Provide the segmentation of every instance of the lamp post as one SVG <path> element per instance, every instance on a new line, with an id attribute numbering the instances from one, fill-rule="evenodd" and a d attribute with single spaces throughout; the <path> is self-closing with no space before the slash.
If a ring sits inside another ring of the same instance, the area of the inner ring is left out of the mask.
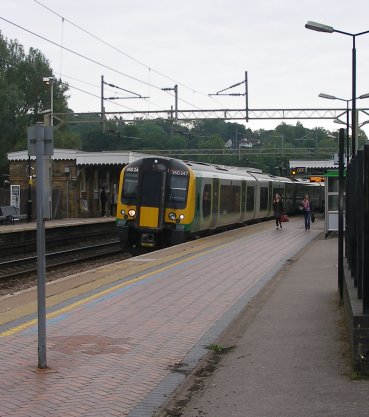
<path id="1" fill-rule="evenodd" d="M 369 33 L 369 30 L 361 32 L 354 34 L 338 30 L 330 26 L 311 21 L 309 21 L 304 25 L 308 29 L 318 31 L 320 32 L 331 33 L 335 32 L 346 35 L 351 36 L 353 41 L 352 50 L 352 106 L 352 156 L 356 155 L 356 137 L 357 133 L 356 129 L 357 125 L 356 104 L 356 47 L 355 45 L 356 37 L 365 34 Z"/>
<path id="2" fill-rule="evenodd" d="M 319 97 L 326 99 L 343 101 L 346 102 L 346 155 L 347 165 L 346 165 L 348 168 L 349 160 L 349 150 L 350 152 L 349 145 L 349 103 L 352 99 L 345 99 L 339 98 L 335 96 L 323 93 L 319 93 Z"/>
<path id="3" fill-rule="evenodd" d="M 349 102 L 353 100 L 351 99 L 345 99 L 341 98 L 331 95 L 323 93 L 319 93 L 319 97 L 326 99 L 343 101 L 346 102 L 346 141 L 347 139 L 346 146 L 346 153 L 347 165 L 345 166 L 348 166 L 349 162 L 349 126 L 350 128 L 349 119 Z M 355 99 L 360 99 L 369 98 L 369 93 L 360 96 Z M 342 121 L 336 120 L 335 121 L 336 123 L 340 123 Z"/>

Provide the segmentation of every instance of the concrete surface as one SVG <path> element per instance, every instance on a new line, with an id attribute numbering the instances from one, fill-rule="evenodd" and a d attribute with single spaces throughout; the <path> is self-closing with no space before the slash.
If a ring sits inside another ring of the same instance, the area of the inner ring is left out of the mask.
<path id="1" fill-rule="evenodd" d="M 254 300 L 254 304 L 244 310 L 234 327 L 233 335 L 231 329 L 219 339 L 219 345 L 225 347 L 234 344 L 243 322 L 243 328 L 233 350 L 221 355 L 221 359 L 213 373 L 204 379 L 193 376 L 186 386 L 178 390 L 174 399 L 160 415 L 191 417 L 369 417 L 369 380 L 354 380 L 350 367 L 347 340 L 341 307 L 338 302 L 337 279 L 337 238 L 325 238 L 321 237 L 311 243 L 269 287 Z"/>

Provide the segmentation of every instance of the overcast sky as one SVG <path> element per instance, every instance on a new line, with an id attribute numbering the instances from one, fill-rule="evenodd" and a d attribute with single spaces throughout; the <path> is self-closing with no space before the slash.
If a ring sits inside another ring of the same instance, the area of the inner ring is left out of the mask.
<path id="1" fill-rule="evenodd" d="M 244 73 L 248 71 L 249 109 L 261 109 L 346 107 L 346 102 L 318 99 L 318 94 L 322 92 L 346 99 L 351 99 L 351 77 L 352 37 L 336 33 L 321 33 L 305 29 L 305 23 L 310 20 L 326 24 L 339 30 L 355 34 L 369 29 L 369 2 L 364 0 L 192 0 L 104 0 L 2 0 L 0 16 L 13 24 L 0 20 L 0 29 L 4 37 L 17 40 L 27 49 L 32 46 L 40 50 L 49 60 L 55 76 L 71 84 L 69 106 L 74 112 L 100 111 L 100 83 L 102 74 L 106 82 L 151 99 L 144 100 L 134 99 L 119 100 L 105 104 L 106 111 L 169 109 L 174 103 L 174 96 L 160 90 L 178 84 L 179 109 L 245 108 L 245 97 L 208 97 L 208 93 L 214 93 L 244 80 Z M 369 33 L 356 38 L 357 60 L 357 96 L 369 93 Z M 322 126 L 330 130 L 338 129 L 338 125 L 330 121 L 301 121 L 307 127 Z M 27 32 L 15 24 L 87 57 L 89 61 Z M 252 129 L 261 128 L 267 129 L 279 123 L 259 120 L 248 123 Z M 106 89 L 105 96 L 131 96 L 116 89 Z M 369 108 L 369 99 L 357 101 L 357 108 Z M 244 93 L 242 85 L 229 91 L 233 93 Z M 369 137 L 369 124 L 363 128 Z M 359 123 L 366 119 L 361 116 Z M 295 124 L 295 120 L 285 122 Z"/>

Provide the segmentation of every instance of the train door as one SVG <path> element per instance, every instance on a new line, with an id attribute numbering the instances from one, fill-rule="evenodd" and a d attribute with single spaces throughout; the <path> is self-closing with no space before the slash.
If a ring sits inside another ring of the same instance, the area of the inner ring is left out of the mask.
<path id="1" fill-rule="evenodd" d="M 165 193 L 166 171 L 164 170 L 152 171 L 154 170 L 146 171 L 142 168 L 139 173 L 139 184 L 140 190 L 138 194 L 140 197 L 137 207 L 137 223 L 138 227 L 160 229 L 163 224 L 165 197 Z"/>
<path id="2" fill-rule="evenodd" d="M 273 183 L 271 182 L 269 182 L 268 205 L 268 214 L 269 216 L 273 214 Z"/>
<path id="3" fill-rule="evenodd" d="M 213 178 L 212 196 L 211 215 L 210 229 L 215 228 L 217 224 L 218 220 L 219 204 L 219 179 L 217 178 Z"/>
<path id="4" fill-rule="evenodd" d="M 247 220 L 254 219 L 255 219 L 255 212 L 256 204 L 255 204 L 257 192 L 256 194 L 256 184 L 251 183 L 247 185 L 246 206 Z"/>
<path id="5" fill-rule="evenodd" d="M 243 180 L 242 182 L 241 189 L 241 208 L 240 213 L 241 211 L 241 216 L 240 220 L 241 222 L 245 220 L 246 216 L 246 181 Z"/>

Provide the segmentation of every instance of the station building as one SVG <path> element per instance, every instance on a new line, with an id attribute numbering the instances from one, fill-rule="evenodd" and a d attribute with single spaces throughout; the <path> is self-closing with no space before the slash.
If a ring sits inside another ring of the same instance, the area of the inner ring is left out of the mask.
<path id="1" fill-rule="evenodd" d="M 120 172 L 124 166 L 146 155 L 141 153 L 126 151 L 85 152 L 72 149 L 60 149 L 56 148 L 46 169 L 46 188 L 51 189 L 46 218 L 54 219 L 69 218 L 97 217 L 101 215 L 100 192 L 104 188 L 107 198 L 106 214 L 109 215 L 112 201 L 117 194 Z M 17 190 L 16 204 L 13 203 L 12 192 L 6 197 L 6 201 L 1 201 L 1 205 L 17 205 L 21 214 L 31 213 L 31 219 L 36 219 L 36 162 L 35 157 L 29 157 L 27 150 L 7 153 L 9 164 L 9 181 L 11 189 Z M 333 159 L 312 161 L 300 160 L 289 160 L 290 176 L 298 178 L 307 178 L 313 181 L 324 181 L 324 175 L 328 170 L 338 168 L 337 162 Z"/>
<path id="2" fill-rule="evenodd" d="M 128 151 L 86 152 L 70 149 L 55 149 L 49 163 L 46 176 L 50 187 L 50 204 L 49 215 L 44 217 L 55 219 L 65 218 L 96 217 L 101 215 L 100 192 L 104 188 L 107 198 L 106 214 L 110 216 L 110 207 L 112 200 L 117 195 L 120 172 L 124 166 L 142 157 L 143 154 Z M 28 157 L 28 150 L 7 153 L 9 164 L 9 186 L 17 192 L 17 203 L 20 213 L 27 213 L 31 206 L 32 219 L 35 219 L 36 209 L 36 162 L 35 157 Z M 12 200 L 12 193 L 9 198 Z"/>

